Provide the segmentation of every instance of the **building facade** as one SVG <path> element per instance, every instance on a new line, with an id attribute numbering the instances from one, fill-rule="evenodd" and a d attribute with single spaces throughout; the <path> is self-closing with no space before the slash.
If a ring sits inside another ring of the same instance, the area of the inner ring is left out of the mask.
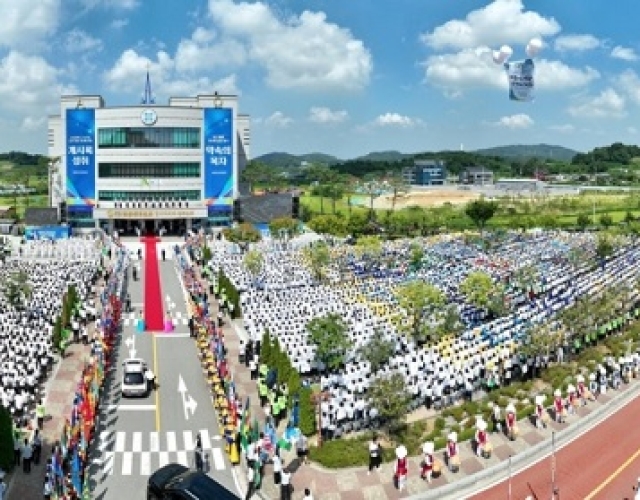
<path id="1" fill-rule="evenodd" d="M 492 171 L 482 166 L 469 166 L 471 167 L 466 167 L 460 171 L 459 178 L 460 184 L 473 185 L 490 185 L 494 183 L 494 176 Z"/>
<path id="2" fill-rule="evenodd" d="M 415 160 L 413 166 L 404 168 L 402 173 L 404 181 L 411 185 L 427 186 L 432 185 L 441 185 L 445 184 L 447 176 L 446 165 L 444 161 L 438 160 Z"/>
<path id="3" fill-rule="evenodd" d="M 239 176 L 250 156 L 250 121 L 248 116 L 239 114 L 237 96 L 215 94 L 170 98 L 167 105 L 156 105 L 150 97 L 149 87 L 144 102 L 137 106 L 107 107 L 100 96 L 62 96 L 60 115 L 49 117 L 49 156 L 56 159 L 51 166 L 51 205 L 60 208 L 62 216 L 77 233 L 99 227 L 111 232 L 117 230 L 120 234 L 134 235 L 143 230 L 180 235 L 190 229 L 231 224 L 233 212 L 233 202 L 238 196 Z"/>

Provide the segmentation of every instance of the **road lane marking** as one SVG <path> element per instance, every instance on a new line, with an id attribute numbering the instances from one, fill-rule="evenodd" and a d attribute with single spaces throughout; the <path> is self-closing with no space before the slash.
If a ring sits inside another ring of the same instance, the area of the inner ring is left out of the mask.
<path id="1" fill-rule="evenodd" d="M 136 452 L 142 452 L 142 432 L 133 432 L 132 444 L 132 448 L 131 451 Z"/>
<path id="2" fill-rule="evenodd" d="M 188 455 L 187 451 L 180 451 L 178 452 L 177 453 L 177 463 L 178 463 L 186 467 L 189 467 L 188 459 Z"/>
<path id="3" fill-rule="evenodd" d="M 172 431 L 166 433 L 167 443 L 167 451 L 172 452 L 174 452 L 178 450 L 177 444 L 176 433 Z"/>
<path id="4" fill-rule="evenodd" d="M 195 443 L 193 438 L 193 434 L 191 430 L 184 430 L 183 433 L 184 447 L 188 450 L 190 450 L 195 449 Z"/>
<path id="5" fill-rule="evenodd" d="M 173 338 L 185 338 L 190 337 L 190 333 L 181 333 L 183 332 L 178 333 L 174 332 L 170 332 L 164 333 L 165 332 L 155 334 L 154 337 L 156 336 L 160 338 L 168 339 Z"/>
<path id="6" fill-rule="evenodd" d="M 150 451 L 153 452 L 159 452 L 160 450 L 159 433 L 157 432 L 150 432 Z"/>
<path id="7" fill-rule="evenodd" d="M 133 468 L 133 452 L 124 452 L 122 455 L 122 468 L 121 472 L 123 476 L 131 475 Z"/>
<path id="8" fill-rule="evenodd" d="M 630 465 L 640 456 L 640 449 L 639 449 L 620 466 L 606 479 L 589 494 L 585 498 L 585 500 L 590 500 L 594 498 L 603 489 L 612 481 L 617 477 Z"/>
<path id="9" fill-rule="evenodd" d="M 150 405 L 109 405 L 108 408 L 109 411 L 156 411 L 156 405 L 148 404 Z"/>
<path id="10" fill-rule="evenodd" d="M 213 448 L 212 450 L 212 454 L 214 465 L 216 470 L 220 471 L 225 469 L 225 465 L 224 456 L 222 452 L 222 449 L 218 448 Z"/>
<path id="11" fill-rule="evenodd" d="M 169 464 L 170 461 L 169 452 L 160 452 L 159 455 L 159 468 L 161 468 L 168 464 Z"/>
<path id="12" fill-rule="evenodd" d="M 153 348 L 153 353 L 154 373 L 156 377 L 156 384 L 158 383 L 159 379 L 158 365 L 157 346 L 157 337 L 154 333 L 152 342 Z M 156 432 L 160 432 L 160 410 L 159 391 L 157 387 L 154 391 L 155 393 L 156 419 Z"/>
<path id="13" fill-rule="evenodd" d="M 119 431 L 116 433 L 116 437 L 114 449 L 115 452 L 124 452 L 126 448 L 126 432 L 124 431 Z"/>
<path id="14" fill-rule="evenodd" d="M 151 475 L 151 452 L 143 452 L 140 456 L 140 475 L 147 476 Z"/>
<path id="15" fill-rule="evenodd" d="M 202 442 L 202 446 L 204 450 L 212 448 L 211 443 L 208 428 L 200 431 L 201 438 Z"/>

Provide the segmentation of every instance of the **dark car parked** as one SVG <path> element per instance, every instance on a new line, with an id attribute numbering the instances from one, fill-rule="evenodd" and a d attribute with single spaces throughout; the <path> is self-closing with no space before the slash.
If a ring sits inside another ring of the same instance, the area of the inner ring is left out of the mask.
<path id="1" fill-rule="evenodd" d="M 148 479 L 147 500 L 241 500 L 238 496 L 230 491 L 203 472 L 192 470 L 180 464 L 172 463 L 159 469 Z"/>

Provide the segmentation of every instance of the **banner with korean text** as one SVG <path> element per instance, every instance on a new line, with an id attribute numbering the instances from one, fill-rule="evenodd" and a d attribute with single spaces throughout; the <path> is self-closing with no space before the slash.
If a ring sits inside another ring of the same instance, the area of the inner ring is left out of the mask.
<path id="1" fill-rule="evenodd" d="M 72 206 L 86 206 L 91 207 L 95 205 L 96 193 L 95 131 L 95 109 L 67 109 L 66 114 L 66 175 L 67 205 Z"/>
<path id="2" fill-rule="evenodd" d="M 505 63 L 505 68 L 509 78 L 509 99 L 515 101 L 528 102 L 534 100 L 534 74 L 535 66 L 533 60 L 528 59 L 516 62 Z"/>
<path id="3" fill-rule="evenodd" d="M 233 204 L 234 176 L 233 125 L 232 108 L 205 108 L 204 113 L 204 138 L 203 142 L 204 146 L 203 171 L 204 181 L 204 199 L 210 211 L 230 211 Z"/>

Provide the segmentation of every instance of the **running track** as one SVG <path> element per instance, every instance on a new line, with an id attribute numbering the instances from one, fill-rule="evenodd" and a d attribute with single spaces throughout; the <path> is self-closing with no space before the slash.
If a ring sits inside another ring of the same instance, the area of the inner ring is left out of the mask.
<path id="1" fill-rule="evenodd" d="M 620 410 L 592 429 L 556 453 L 556 487 L 558 491 L 557 500 L 611 500 L 634 499 L 634 493 L 632 489 L 640 475 L 640 397 L 637 397 Z M 511 482 L 512 500 L 524 500 L 529 496 L 535 500 L 549 500 L 551 496 L 551 458 L 547 458 L 513 477 Z M 499 500 L 508 498 L 508 484 L 504 481 L 471 498 L 475 500 Z"/>

